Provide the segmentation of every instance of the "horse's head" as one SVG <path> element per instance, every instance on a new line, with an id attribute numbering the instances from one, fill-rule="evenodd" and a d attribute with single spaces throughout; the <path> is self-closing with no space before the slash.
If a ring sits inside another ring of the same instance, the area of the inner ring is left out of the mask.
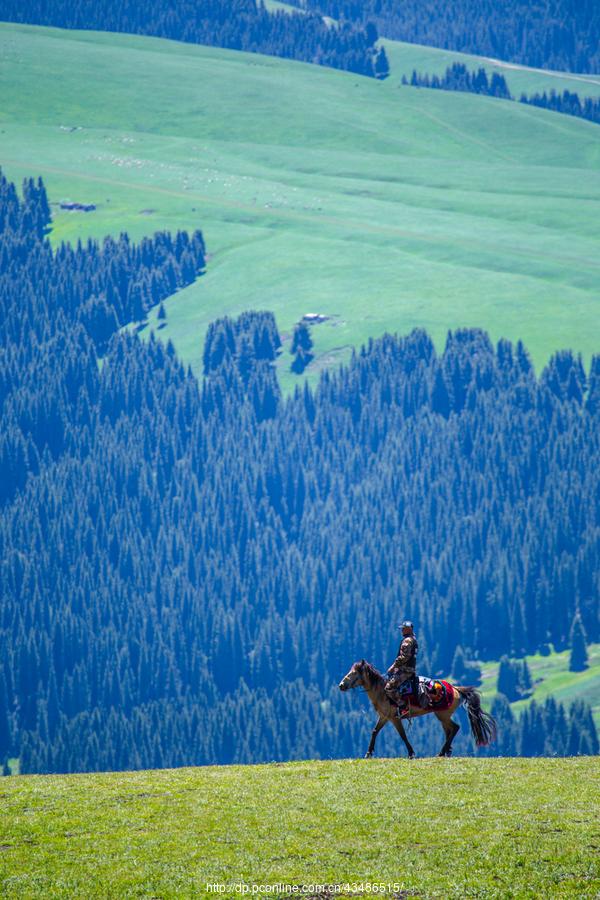
<path id="1" fill-rule="evenodd" d="M 355 663 L 354 663 L 350 670 L 344 677 L 339 684 L 339 688 L 343 692 L 354 688 L 358 686 L 365 686 L 365 677 L 367 665 L 366 661 L 363 659 Z"/>

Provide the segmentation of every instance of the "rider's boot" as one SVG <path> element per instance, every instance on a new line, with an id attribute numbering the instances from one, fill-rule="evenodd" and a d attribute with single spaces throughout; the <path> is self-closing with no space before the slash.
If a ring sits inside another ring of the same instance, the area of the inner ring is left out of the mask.
<path id="1" fill-rule="evenodd" d="M 410 714 L 410 706 L 408 702 L 404 702 L 402 705 L 398 705 L 396 711 L 395 716 L 400 719 L 408 718 Z"/>

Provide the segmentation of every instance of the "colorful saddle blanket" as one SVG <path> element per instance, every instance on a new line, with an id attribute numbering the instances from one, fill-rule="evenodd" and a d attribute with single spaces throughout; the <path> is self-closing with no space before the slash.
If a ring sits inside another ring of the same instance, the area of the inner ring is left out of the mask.
<path id="1" fill-rule="evenodd" d="M 453 686 L 446 681 L 419 676 L 417 680 L 420 685 L 415 685 L 414 680 L 408 681 L 401 692 L 402 696 L 409 702 L 411 706 L 420 707 L 417 691 L 419 689 L 425 689 L 431 700 L 431 708 L 437 711 L 442 711 L 448 709 L 454 701 L 455 693 Z"/>

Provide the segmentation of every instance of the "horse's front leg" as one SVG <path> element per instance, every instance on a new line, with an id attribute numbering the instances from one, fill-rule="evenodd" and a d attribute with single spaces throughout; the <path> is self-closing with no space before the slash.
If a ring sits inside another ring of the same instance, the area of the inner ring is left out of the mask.
<path id="1" fill-rule="evenodd" d="M 415 755 L 414 749 L 413 748 L 409 741 L 404 728 L 403 720 L 396 716 L 392 716 L 391 720 L 403 741 L 406 747 L 408 753 L 409 759 L 413 759 Z"/>
<path id="2" fill-rule="evenodd" d="M 387 718 L 383 716 L 380 716 L 372 732 L 370 741 L 369 746 L 364 758 L 369 758 L 373 755 L 376 739 L 379 732 L 386 723 L 387 722 Z"/>

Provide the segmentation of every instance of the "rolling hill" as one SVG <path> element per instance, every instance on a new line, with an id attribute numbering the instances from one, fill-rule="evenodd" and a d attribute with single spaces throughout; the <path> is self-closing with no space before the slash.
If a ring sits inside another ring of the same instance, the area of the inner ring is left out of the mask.
<path id="1" fill-rule="evenodd" d="M 241 896 L 245 884 L 248 895 L 293 896 L 275 885 L 298 885 L 297 895 L 315 898 L 383 895 L 398 898 L 595 897 L 599 888 L 596 759 L 582 758 L 561 760 L 352 760 L 171 770 L 92 775 L 7 778 L 2 783 L 3 816 L 0 820 L 0 890 L 5 898 L 45 897 L 64 898 Z M 263 894 L 252 893 L 252 885 L 263 885 Z M 328 891 L 322 885 L 340 886 Z"/>
<path id="2" fill-rule="evenodd" d="M 496 338 L 523 339 L 539 369 L 555 349 L 569 346 L 589 357 L 599 346 L 597 303 L 600 274 L 600 132 L 590 123 L 489 98 L 401 87 L 399 66 L 385 83 L 294 62 L 147 38 L 4 25 L 0 27 L 0 158 L 9 178 L 43 174 L 54 206 L 54 241 L 128 231 L 135 239 L 160 228 L 203 228 L 210 256 L 206 277 L 167 301 L 167 325 L 161 333 L 198 372 L 203 338 L 209 320 L 252 307 L 273 310 L 285 335 L 306 311 L 322 312 L 331 318 L 314 329 L 317 356 L 307 372 L 315 377 L 323 366 L 347 358 L 351 348 L 387 330 L 405 332 L 415 326 L 425 326 L 440 345 L 449 327 L 482 326 Z M 95 204 L 90 213 L 61 211 L 61 200 Z M 284 357 L 280 364 L 285 388 L 295 383 Z M 390 54 L 408 53 L 399 45 Z"/>
<path id="3" fill-rule="evenodd" d="M 567 90 L 596 97 L 600 92 L 600 74 L 581 74 L 529 67 L 524 65 L 431 46 L 388 39 L 384 37 L 380 41 L 385 47 L 391 66 L 392 81 L 401 79 L 402 75 L 410 76 L 413 70 L 421 71 L 441 75 L 449 65 L 455 62 L 462 63 L 470 68 L 485 67 L 489 74 L 495 71 L 507 77 L 513 96 L 519 96 L 521 92 L 531 93 L 554 90 L 559 91 Z M 292 14 L 303 9 L 277 0 L 267 0 L 266 5 L 268 9 L 284 10 Z"/>
<path id="4" fill-rule="evenodd" d="M 600 645 L 591 643 L 588 647 L 589 667 L 581 672 L 569 672 L 569 650 L 544 656 L 538 654 L 525 657 L 528 664 L 533 682 L 531 696 L 524 700 L 520 700 L 511 704 L 513 711 L 518 714 L 533 700 L 539 703 L 551 695 L 559 702 L 568 704 L 576 699 L 584 698 L 592 708 L 596 727 L 600 729 Z M 485 704 L 489 706 L 496 692 L 499 665 L 498 661 L 482 663 L 482 682 L 481 691 Z"/>
<path id="5" fill-rule="evenodd" d="M 583 96 L 596 97 L 600 95 L 600 75 L 557 72 L 545 69 L 537 69 L 505 61 L 421 45 L 383 39 L 383 43 L 390 62 L 392 80 L 401 79 L 402 75 L 410 76 L 413 70 L 441 75 L 449 65 L 455 62 L 463 63 L 470 69 L 485 68 L 488 73 L 496 72 L 504 76 L 513 95 L 518 98 L 522 92 L 529 94 L 554 90 L 561 93 L 565 89 Z"/>

